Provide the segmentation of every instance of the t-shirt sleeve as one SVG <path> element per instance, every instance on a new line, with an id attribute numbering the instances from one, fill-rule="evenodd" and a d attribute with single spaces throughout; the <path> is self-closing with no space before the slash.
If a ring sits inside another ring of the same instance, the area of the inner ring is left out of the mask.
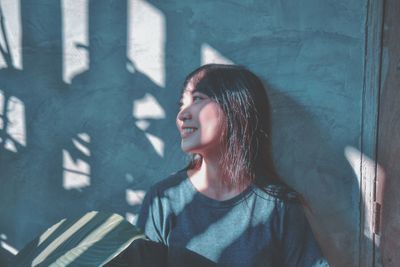
<path id="1" fill-rule="evenodd" d="M 146 194 L 142 204 L 136 226 L 143 231 L 143 232 L 150 240 L 161 243 L 165 243 L 162 237 L 162 230 L 161 228 L 162 224 L 162 220 L 161 215 L 162 217 L 161 203 L 160 205 L 161 200 L 158 196 L 157 192 L 154 188 L 150 188 Z"/>
<path id="2" fill-rule="evenodd" d="M 325 267 L 329 265 L 322 253 L 316 241 L 313 233 L 305 215 L 301 204 L 297 202 L 289 202 L 291 203 L 286 203 L 283 216 L 282 256 L 283 266 Z"/>

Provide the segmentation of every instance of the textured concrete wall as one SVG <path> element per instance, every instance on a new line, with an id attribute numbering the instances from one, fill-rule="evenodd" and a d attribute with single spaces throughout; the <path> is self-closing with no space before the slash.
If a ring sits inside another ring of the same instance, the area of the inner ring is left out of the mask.
<path id="1" fill-rule="evenodd" d="M 70 1 L 28 1 L 0 0 L 13 59 L 7 61 L 7 52 L 1 55 L 0 83 L 2 115 L 0 153 L 0 231 L 3 241 L 19 250 L 35 236 L 60 219 L 90 210 L 106 210 L 121 213 L 131 220 L 137 212 L 143 192 L 153 183 L 185 165 L 185 157 L 179 150 L 179 137 L 175 127 L 176 104 L 183 79 L 187 73 L 203 63 L 212 61 L 231 62 L 245 65 L 262 77 L 270 87 L 269 93 L 273 107 L 275 155 L 280 172 L 288 183 L 306 196 L 311 208 L 310 218 L 327 257 L 338 266 L 356 266 L 358 258 L 359 206 L 360 194 L 357 179 L 344 155 L 345 147 L 360 149 L 366 0 L 244 1 L 136 1 L 132 0 Z M 18 12 L 20 20 L 10 19 L 17 16 L 12 12 Z"/>

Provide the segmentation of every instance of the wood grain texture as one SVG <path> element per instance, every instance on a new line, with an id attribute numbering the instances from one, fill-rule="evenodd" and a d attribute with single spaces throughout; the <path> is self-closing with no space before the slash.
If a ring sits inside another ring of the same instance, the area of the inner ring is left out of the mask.
<path id="1" fill-rule="evenodd" d="M 379 118 L 378 153 L 378 163 L 382 167 L 383 171 L 382 175 L 378 176 L 378 188 L 381 192 L 380 197 L 383 202 L 380 241 L 378 253 L 381 257 L 376 257 L 376 267 L 382 260 L 383 266 L 400 266 L 400 244 L 399 240 L 400 234 L 400 197 L 398 191 L 400 187 L 400 166 L 399 162 L 400 154 L 400 55 L 400 2 L 396 0 L 387 0 L 385 4 L 385 9 L 383 39 L 382 76 L 380 99 Z"/>
<path id="2" fill-rule="evenodd" d="M 360 241 L 359 266 L 373 266 L 374 249 L 372 225 L 373 213 L 372 215 L 374 196 L 374 185 L 376 169 L 376 164 L 369 166 L 372 162 L 367 159 L 370 158 L 375 161 L 376 157 L 377 123 L 378 117 L 378 104 L 379 94 L 380 74 L 382 26 L 383 16 L 383 2 L 378 0 L 372 0 L 367 2 L 366 41 L 364 75 L 363 108 L 362 115 L 361 148 L 361 178 L 360 183 L 361 195 L 360 208 L 361 212 L 360 217 Z"/>

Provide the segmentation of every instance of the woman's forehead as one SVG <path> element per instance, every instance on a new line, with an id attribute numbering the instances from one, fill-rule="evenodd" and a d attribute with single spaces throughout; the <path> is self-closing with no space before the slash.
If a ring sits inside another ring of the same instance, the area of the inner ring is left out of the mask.
<path id="1" fill-rule="evenodd" d="M 190 93 L 194 92 L 196 88 L 196 84 L 199 82 L 196 82 L 192 77 L 192 80 L 191 78 L 185 87 L 183 91 L 183 93 L 189 92 Z"/>
<path id="2" fill-rule="evenodd" d="M 198 73 L 189 79 L 184 88 L 182 91 L 182 97 L 186 96 L 190 96 L 197 92 L 201 94 L 207 95 L 202 88 L 203 87 L 201 84 L 202 81 L 205 75 L 205 72 L 200 72 Z"/>
<path id="3" fill-rule="evenodd" d="M 188 83 L 182 92 L 182 97 L 187 96 L 189 96 L 193 94 L 196 90 L 196 86 L 194 85 L 193 81 L 189 81 Z"/>
<path id="4" fill-rule="evenodd" d="M 186 91 L 194 92 L 197 88 L 199 84 L 203 79 L 205 77 L 205 73 L 204 71 L 200 71 L 191 77 L 188 81 L 184 90 L 184 91 L 188 90 Z"/>

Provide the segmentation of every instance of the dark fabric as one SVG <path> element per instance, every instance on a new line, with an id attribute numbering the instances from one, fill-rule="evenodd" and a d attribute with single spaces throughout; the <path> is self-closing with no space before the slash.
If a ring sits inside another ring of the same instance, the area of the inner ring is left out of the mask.
<path id="1" fill-rule="evenodd" d="M 149 240 L 139 239 L 132 242 L 129 247 L 111 261 L 103 266 L 108 267 L 162 267 L 167 266 L 167 255 L 168 251 L 166 246 Z"/>
<path id="2" fill-rule="evenodd" d="M 250 266 L 254 267 L 263 266 L 329 266 L 321 252 L 295 193 L 281 186 L 275 186 L 271 185 L 262 189 L 252 185 L 234 198 L 224 201 L 217 201 L 199 193 L 189 181 L 185 168 L 153 186 L 147 193 L 143 203 L 137 225 L 146 235 L 149 239 L 162 244 L 168 247 L 168 258 L 169 266 L 186 266 L 182 263 L 189 252 L 215 266 L 243 267 Z"/>
<path id="3" fill-rule="evenodd" d="M 104 266 L 107 267 L 180 267 L 213 267 L 217 266 L 215 263 L 202 256 L 195 253 L 189 250 L 181 249 L 176 250 L 172 247 L 168 248 L 168 247 L 160 243 L 149 240 L 139 239 L 131 243 L 131 245 L 115 258 Z"/>

